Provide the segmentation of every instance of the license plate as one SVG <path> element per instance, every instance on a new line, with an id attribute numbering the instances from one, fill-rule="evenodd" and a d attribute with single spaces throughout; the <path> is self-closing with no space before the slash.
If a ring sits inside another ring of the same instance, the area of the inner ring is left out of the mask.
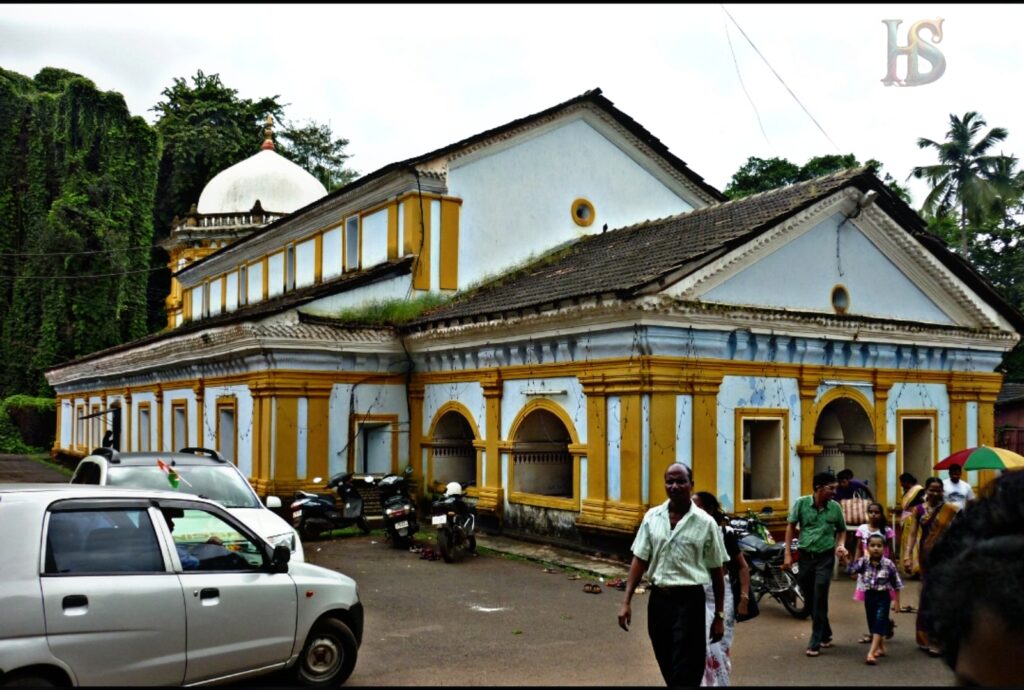
<path id="1" fill-rule="evenodd" d="M 791 566 L 791 571 L 794 575 L 798 574 L 799 570 L 799 567 L 798 563 L 792 563 Z"/>
<path id="2" fill-rule="evenodd" d="M 297 519 L 301 517 L 303 511 L 299 510 L 295 510 L 297 511 L 293 511 L 293 518 Z"/>
<path id="3" fill-rule="evenodd" d="M 432 516 L 432 525 L 443 525 L 447 523 L 447 516 L 443 515 Z"/>
<path id="4" fill-rule="evenodd" d="M 408 522 L 406 521 L 400 521 L 395 524 L 395 528 L 398 529 L 404 529 L 408 527 Z"/>

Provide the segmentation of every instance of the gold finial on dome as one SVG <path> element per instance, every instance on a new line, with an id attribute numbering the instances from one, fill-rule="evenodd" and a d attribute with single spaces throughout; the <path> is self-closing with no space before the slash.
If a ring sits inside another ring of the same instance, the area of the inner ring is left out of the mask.
<path id="1" fill-rule="evenodd" d="M 261 146 L 261 150 L 274 150 L 274 144 L 272 138 L 273 130 L 272 132 L 273 120 L 272 116 L 268 114 L 265 120 L 265 140 Z"/>

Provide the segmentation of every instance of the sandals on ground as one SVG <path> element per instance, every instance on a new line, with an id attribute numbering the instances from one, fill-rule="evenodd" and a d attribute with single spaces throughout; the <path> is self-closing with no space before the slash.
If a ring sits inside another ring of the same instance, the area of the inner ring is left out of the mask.
<path id="1" fill-rule="evenodd" d="M 872 636 L 870 634 L 866 634 L 861 636 L 861 637 L 858 641 L 858 643 L 863 644 L 870 644 L 872 640 Z"/>
<path id="2" fill-rule="evenodd" d="M 599 584 L 593 583 L 586 583 L 583 587 L 583 591 L 587 593 L 592 593 L 597 594 L 603 592 Z"/>
<path id="3" fill-rule="evenodd" d="M 866 661 L 865 663 L 869 665 L 877 665 L 877 661 L 876 656 L 870 654 L 866 656 Z"/>

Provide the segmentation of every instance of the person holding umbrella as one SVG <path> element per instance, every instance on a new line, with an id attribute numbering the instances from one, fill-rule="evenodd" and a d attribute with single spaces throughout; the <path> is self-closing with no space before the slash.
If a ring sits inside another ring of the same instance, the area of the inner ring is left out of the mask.
<path id="1" fill-rule="evenodd" d="M 929 555 L 931 550 L 959 514 L 959 507 L 944 500 L 943 481 L 937 477 L 929 477 L 925 482 L 926 502 L 914 508 L 910 525 L 909 543 L 917 545 L 922 588 L 926 587 L 926 579 L 929 562 Z M 932 656 L 940 656 L 940 651 L 930 644 L 928 632 L 929 615 L 923 599 L 918 610 L 916 624 L 916 638 L 918 647 Z M 905 555 L 903 562 L 904 568 L 909 570 L 912 564 L 910 558 Z"/>

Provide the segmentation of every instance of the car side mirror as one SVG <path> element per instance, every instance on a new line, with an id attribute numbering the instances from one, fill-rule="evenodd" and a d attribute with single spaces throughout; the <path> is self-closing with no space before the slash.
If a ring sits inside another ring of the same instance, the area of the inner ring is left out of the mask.
<path id="1" fill-rule="evenodd" d="M 276 509 L 281 508 L 282 504 L 281 499 L 276 496 L 268 496 L 266 499 L 266 507 L 269 509 Z"/>
<path id="2" fill-rule="evenodd" d="M 288 563 L 290 560 L 291 551 L 287 546 L 282 544 L 274 547 L 271 560 L 271 567 L 273 572 L 278 573 L 288 573 Z"/>

